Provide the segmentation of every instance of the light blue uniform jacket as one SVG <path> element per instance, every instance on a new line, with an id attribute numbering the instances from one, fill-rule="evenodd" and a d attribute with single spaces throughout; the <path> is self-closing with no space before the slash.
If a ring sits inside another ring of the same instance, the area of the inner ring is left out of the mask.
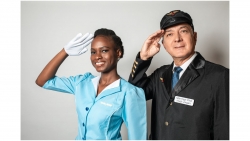
<path id="1" fill-rule="evenodd" d="M 78 117 L 78 134 L 75 140 L 122 140 L 121 136 L 120 131 L 122 123 L 124 122 L 127 128 L 128 132 L 128 138 L 134 140 L 146 140 L 147 134 L 146 104 L 145 95 L 143 90 L 129 83 L 122 78 L 114 82 L 108 86 L 96 97 L 97 88 L 100 77 L 93 76 L 91 73 L 86 73 L 83 75 L 71 76 L 68 78 L 55 76 L 55 77 L 49 80 L 44 84 L 43 88 L 51 90 L 73 94 L 75 95 L 75 100 Z"/>

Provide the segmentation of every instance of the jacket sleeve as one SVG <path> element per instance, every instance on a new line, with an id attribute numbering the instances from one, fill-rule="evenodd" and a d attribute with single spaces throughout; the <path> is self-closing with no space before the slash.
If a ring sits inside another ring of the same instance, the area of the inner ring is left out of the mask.
<path id="1" fill-rule="evenodd" d="M 214 139 L 217 140 L 229 140 L 229 69 L 225 69 L 223 73 L 220 76 L 218 81 L 219 83 L 214 97 Z"/>
<path id="2" fill-rule="evenodd" d="M 147 138 L 147 121 L 146 106 L 146 102 L 144 92 L 141 88 L 133 88 L 128 91 L 125 96 L 125 99 L 123 107 L 122 117 L 127 128 L 128 134 L 128 139 L 131 140 L 146 140 Z"/>
<path id="3" fill-rule="evenodd" d="M 73 94 L 75 93 L 75 87 L 80 81 L 85 79 L 92 74 L 88 73 L 85 73 L 84 75 L 71 76 L 67 78 L 65 77 L 60 77 L 56 76 L 48 80 L 43 86 L 44 90 L 45 89 L 61 92 Z"/>
<path id="4" fill-rule="evenodd" d="M 137 55 L 132 67 L 132 68 L 128 81 L 129 82 L 134 85 L 143 89 L 145 93 L 146 99 L 147 100 L 152 99 L 153 95 L 153 82 L 154 76 L 152 75 L 148 77 L 146 74 L 146 72 L 150 65 L 152 60 L 152 58 L 149 58 L 149 59 L 145 61 L 140 59 L 140 51 Z"/>

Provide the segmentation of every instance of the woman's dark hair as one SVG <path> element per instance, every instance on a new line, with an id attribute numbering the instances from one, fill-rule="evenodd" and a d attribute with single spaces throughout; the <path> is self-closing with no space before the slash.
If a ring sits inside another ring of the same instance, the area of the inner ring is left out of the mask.
<path id="1" fill-rule="evenodd" d="M 124 49 L 122 43 L 122 42 L 119 36 L 116 35 L 114 31 L 109 29 L 103 28 L 96 30 L 94 34 L 94 38 L 97 36 L 101 35 L 109 37 L 113 40 L 115 45 L 116 45 L 116 48 L 120 49 L 121 53 L 120 59 L 121 58 L 122 58 L 124 53 Z"/>

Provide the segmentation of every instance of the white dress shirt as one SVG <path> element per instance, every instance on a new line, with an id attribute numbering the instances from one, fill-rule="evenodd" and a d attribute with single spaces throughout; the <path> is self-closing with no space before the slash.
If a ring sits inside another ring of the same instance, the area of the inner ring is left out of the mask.
<path id="1" fill-rule="evenodd" d="M 195 52 L 192 57 L 183 64 L 180 66 L 179 66 L 180 68 L 181 66 L 182 70 L 179 75 L 179 80 L 189 65 L 194 59 L 197 55 L 197 53 Z M 174 68 L 178 66 L 177 65 L 174 63 L 172 71 L 173 71 L 174 74 Z"/>

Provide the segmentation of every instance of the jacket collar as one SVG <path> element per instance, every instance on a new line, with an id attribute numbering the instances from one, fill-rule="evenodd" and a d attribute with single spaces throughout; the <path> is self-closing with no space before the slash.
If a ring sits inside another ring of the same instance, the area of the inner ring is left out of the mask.
<path id="1" fill-rule="evenodd" d="M 200 69 L 204 67 L 205 65 L 205 60 L 198 51 L 197 53 L 196 51 L 197 55 L 194 59 L 190 64 L 179 81 L 178 82 L 173 90 L 172 91 L 171 84 L 172 75 L 173 61 L 172 64 L 170 66 L 168 65 L 165 70 L 165 71 L 162 76 L 162 77 L 166 79 L 163 79 L 168 81 L 164 81 L 164 84 L 167 90 L 168 94 L 165 94 L 167 99 L 171 99 L 170 96 L 172 97 L 172 98 L 186 87 L 194 80 L 200 75 L 198 71 L 198 69 Z"/>
<path id="2" fill-rule="evenodd" d="M 191 65 L 196 69 L 200 69 L 204 67 L 205 65 L 205 60 L 199 52 L 195 52 L 197 53 L 197 55 L 193 61 L 192 61 L 190 65 Z"/>
<path id="3" fill-rule="evenodd" d="M 104 89 L 102 91 L 96 98 L 95 101 L 96 101 L 102 98 L 102 97 L 106 97 L 105 96 L 113 94 L 119 91 L 121 91 L 121 79 L 119 79 L 115 81 L 109 85 Z M 98 76 L 92 79 L 91 80 L 95 90 L 95 97 L 97 93 L 97 89 L 100 78 L 100 76 Z"/>

